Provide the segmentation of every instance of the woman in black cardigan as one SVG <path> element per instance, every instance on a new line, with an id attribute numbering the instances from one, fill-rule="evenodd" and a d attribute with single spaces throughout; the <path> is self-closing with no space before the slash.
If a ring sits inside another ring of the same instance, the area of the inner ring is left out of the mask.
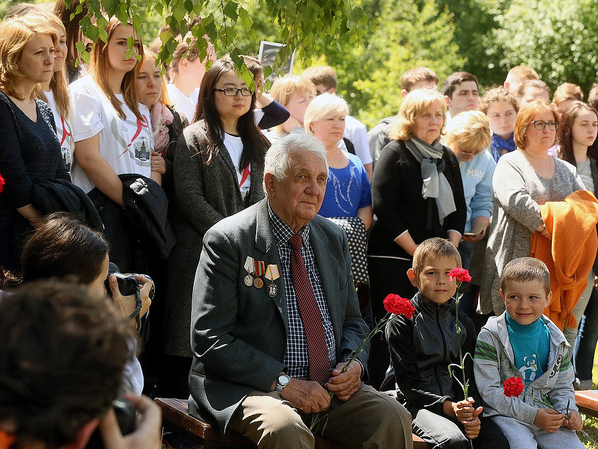
<path id="1" fill-rule="evenodd" d="M 377 220 L 372 226 L 368 246 L 368 259 L 372 310 L 374 319 L 378 320 L 384 316 L 383 299 L 391 292 L 410 299 L 417 291 L 407 278 L 406 271 L 411 268 L 413 252 L 422 241 L 432 237 L 444 237 L 458 247 L 466 219 L 466 207 L 458 161 L 450 149 L 440 144 L 439 139 L 444 129 L 446 105 L 443 96 L 435 89 L 418 89 L 406 96 L 389 131 L 391 141 L 383 149 L 373 177 L 373 208 Z M 384 373 L 389 363 L 389 357 L 385 342 L 380 338 L 373 341 L 370 359 L 370 380 L 373 386 L 378 387 L 384 378 Z"/>

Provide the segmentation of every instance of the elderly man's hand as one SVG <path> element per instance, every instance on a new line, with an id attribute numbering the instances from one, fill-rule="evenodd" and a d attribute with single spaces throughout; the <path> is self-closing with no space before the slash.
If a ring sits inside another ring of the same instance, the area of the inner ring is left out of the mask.
<path id="1" fill-rule="evenodd" d="M 342 373 L 342 370 L 346 363 L 339 363 L 332 372 L 332 376 L 327 383 L 326 387 L 330 392 L 334 393 L 337 398 L 343 401 L 349 400 L 351 396 L 361 388 L 361 365 L 356 361 L 352 361 L 346 372 Z"/>
<path id="2" fill-rule="evenodd" d="M 321 385 L 314 381 L 304 380 L 292 377 L 290 383 L 280 392 L 282 397 L 304 413 L 307 414 L 320 412 L 328 409 L 331 400 L 330 395 Z"/>

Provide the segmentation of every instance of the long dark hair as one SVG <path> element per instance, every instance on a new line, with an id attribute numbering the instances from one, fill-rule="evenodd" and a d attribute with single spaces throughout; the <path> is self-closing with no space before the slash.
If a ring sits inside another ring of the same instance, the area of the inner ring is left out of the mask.
<path id="1" fill-rule="evenodd" d="M 102 263 L 108 253 L 109 247 L 106 241 L 102 235 L 88 227 L 75 217 L 63 212 L 49 214 L 45 220 L 36 230 L 29 239 L 24 248 L 22 258 L 22 276 L 24 282 L 50 278 L 66 278 L 84 284 L 89 284 L 98 276 L 102 267 Z"/>
<path id="2" fill-rule="evenodd" d="M 583 111 L 589 111 L 595 113 L 598 120 L 598 111 L 590 105 L 580 101 L 574 101 L 566 108 L 561 117 L 561 122 L 557 134 L 557 140 L 560 150 L 560 158 L 576 166 L 573 148 L 573 136 L 572 131 L 574 123 L 578 115 Z M 588 147 L 587 155 L 593 159 L 598 160 L 598 137 L 592 145 Z"/>
<path id="3" fill-rule="evenodd" d="M 206 164 L 210 164 L 218 152 L 219 146 L 223 144 L 224 129 L 215 102 L 215 85 L 222 75 L 230 71 L 237 71 L 233 62 L 229 57 L 223 57 L 215 62 L 205 74 L 201 84 L 195 120 L 204 120 L 208 136 L 205 153 Z M 266 139 L 255 124 L 253 111 L 256 99 L 256 91 L 252 95 L 249 111 L 240 117 L 237 124 L 237 130 L 241 138 L 243 145 L 240 167 L 241 171 L 251 163 L 263 166 L 265 153 L 269 145 Z"/>

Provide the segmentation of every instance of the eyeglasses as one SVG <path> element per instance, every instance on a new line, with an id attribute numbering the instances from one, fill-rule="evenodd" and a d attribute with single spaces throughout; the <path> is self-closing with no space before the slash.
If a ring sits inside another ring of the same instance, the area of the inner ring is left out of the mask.
<path id="1" fill-rule="evenodd" d="M 215 91 L 222 92 L 225 96 L 229 96 L 233 97 L 238 95 L 245 96 L 251 96 L 252 94 L 252 90 L 246 87 L 242 88 L 227 87 L 225 88 L 218 89 L 214 89 Z"/>
<path id="2" fill-rule="evenodd" d="M 557 122 L 553 121 L 546 122 L 541 120 L 534 120 L 536 121 L 531 121 L 530 124 L 532 124 L 536 130 L 544 130 L 547 126 L 549 130 L 553 131 L 557 129 L 559 124 Z"/>

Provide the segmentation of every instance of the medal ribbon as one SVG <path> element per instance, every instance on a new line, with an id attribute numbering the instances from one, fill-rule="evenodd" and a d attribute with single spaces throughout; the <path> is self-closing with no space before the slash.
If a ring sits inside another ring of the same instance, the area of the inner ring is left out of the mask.
<path id="1" fill-rule="evenodd" d="M 272 282 L 280 277 L 279 270 L 278 266 L 275 264 L 269 264 L 266 269 L 264 277 Z"/>
<path id="2" fill-rule="evenodd" d="M 265 263 L 264 261 L 260 261 L 254 260 L 254 269 L 253 274 L 258 277 L 262 276 L 264 274 L 265 268 Z"/>
<path id="3" fill-rule="evenodd" d="M 254 260 L 252 257 L 248 256 L 247 257 L 244 266 L 245 269 L 248 273 L 253 274 L 254 270 Z"/>

